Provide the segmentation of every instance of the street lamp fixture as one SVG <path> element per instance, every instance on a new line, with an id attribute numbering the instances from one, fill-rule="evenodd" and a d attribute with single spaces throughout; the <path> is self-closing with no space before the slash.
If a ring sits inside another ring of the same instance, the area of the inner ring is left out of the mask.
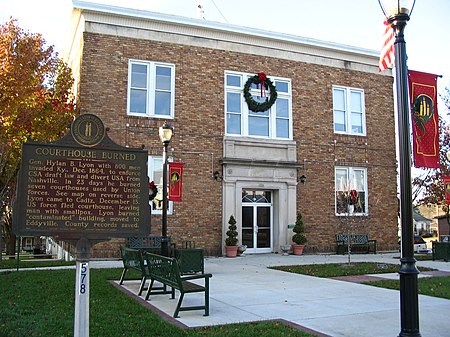
<path id="1" fill-rule="evenodd" d="M 159 128 L 159 135 L 160 139 L 164 146 L 163 151 L 163 173 L 162 171 L 163 179 L 163 187 L 162 185 L 163 193 L 162 221 L 162 230 L 161 253 L 164 256 L 168 256 L 169 252 L 167 230 L 167 217 L 168 195 L 167 196 L 168 188 L 167 184 L 168 178 L 168 174 L 167 169 L 168 163 L 167 150 L 173 134 L 173 128 L 166 122 Z"/>
<path id="2" fill-rule="evenodd" d="M 414 242 L 412 196 L 410 126 L 410 109 L 408 95 L 408 71 L 406 62 L 407 58 L 404 37 L 404 30 L 414 7 L 415 0 L 378 0 L 387 21 L 393 28 L 395 37 L 394 47 L 395 59 L 395 79 L 396 85 L 398 149 L 399 159 L 400 205 L 401 239 L 401 265 L 399 270 L 400 280 L 400 312 L 401 330 L 399 336 L 421 336 L 419 330 L 418 289 L 418 272 L 414 255 Z"/>

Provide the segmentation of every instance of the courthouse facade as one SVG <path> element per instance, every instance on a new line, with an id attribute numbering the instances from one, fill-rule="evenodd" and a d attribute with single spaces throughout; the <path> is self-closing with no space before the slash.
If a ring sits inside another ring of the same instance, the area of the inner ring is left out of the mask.
<path id="1" fill-rule="evenodd" d="M 229 217 L 233 215 L 237 221 L 239 243 L 247 245 L 247 253 L 280 252 L 280 245 L 291 244 L 292 228 L 299 211 L 303 217 L 307 239 L 306 252 L 329 252 L 334 250 L 336 233 L 368 233 L 371 239 L 377 239 L 379 251 L 397 249 L 397 181 L 392 76 L 389 72 L 378 73 L 378 52 L 339 44 L 266 31 L 163 14 L 74 1 L 72 44 L 65 58 L 74 72 L 77 104 L 83 113 L 91 113 L 100 117 L 107 128 L 109 136 L 120 145 L 147 148 L 149 180 L 160 186 L 162 174 L 162 147 L 157 130 L 165 121 L 175 128 L 169 147 L 170 160 L 184 163 L 182 202 L 170 202 L 168 209 L 168 234 L 177 246 L 189 241 L 206 250 L 208 255 L 222 255 Z M 95 246 L 95 256 L 116 256 L 122 238 Z M 161 203 L 156 200 L 152 204 L 152 235 L 161 235 Z M 272 85 L 263 90 L 251 80 L 262 73 Z M 249 103 L 267 107 L 265 111 L 254 112 L 249 107 Z"/>

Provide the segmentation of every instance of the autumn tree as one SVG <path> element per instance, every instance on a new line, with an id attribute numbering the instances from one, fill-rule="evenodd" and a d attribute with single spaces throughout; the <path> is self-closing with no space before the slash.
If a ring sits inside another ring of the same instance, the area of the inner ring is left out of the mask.
<path id="1" fill-rule="evenodd" d="M 435 205 L 445 205 L 445 198 L 443 178 L 445 176 L 450 176 L 450 160 L 447 153 L 450 153 L 450 130 L 449 126 L 441 116 L 439 121 L 440 137 L 440 167 L 433 169 L 425 169 L 421 170 L 422 174 L 418 175 L 413 181 L 413 199 L 416 204 Z M 450 114 L 450 88 L 445 88 L 445 92 L 440 96 L 445 106 L 439 108 L 443 117 L 445 110 L 449 116 Z"/>
<path id="2" fill-rule="evenodd" d="M 65 133 L 67 126 L 75 115 L 75 111 L 71 92 L 73 81 L 70 68 L 60 59 L 52 46 L 47 46 L 43 36 L 25 31 L 17 25 L 17 20 L 12 20 L 0 26 L 0 208 L 0 223 L 8 254 L 14 253 L 15 238 L 11 231 L 12 219 L 12 208 L 15 192 L 16 181 L 20 163 L 22 144 L 27 141 L 49 142 L 58 139 Z"/>

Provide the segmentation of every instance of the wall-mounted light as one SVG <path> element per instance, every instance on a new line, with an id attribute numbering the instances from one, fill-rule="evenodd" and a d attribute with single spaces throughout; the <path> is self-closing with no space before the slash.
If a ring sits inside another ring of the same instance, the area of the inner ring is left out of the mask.
<path id="1" fill-rule="evenodd" d="M 214 180 L 222 180 L 223 178 L 223 177 L 220 173 L 219 171 L 214 171 L 212 176 Z"/>
<path id="2" fill-rule="evenodd" d="M 300 182 L 303 184 L 305 184 L 307 179 L 306 175 L 303 174 L 300 178 Z"/>

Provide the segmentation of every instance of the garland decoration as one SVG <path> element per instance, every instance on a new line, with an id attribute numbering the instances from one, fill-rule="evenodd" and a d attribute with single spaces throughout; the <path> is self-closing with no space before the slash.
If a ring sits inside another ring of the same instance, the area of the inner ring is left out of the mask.
<path id="1" fill-rule="evenodd" d="M 270 79 L 267 78 L 265 72 L 261 72 L 249 78 L 245 84 L 243 90 L 244 94 L 244 98 L 248 106 L 249 110 L 256 112 L 262 112 L 270 109 L 275 102 L 277 98 L 277 92 L 276 88 Z M 255 101 L 252 96 L 250 92 L 250 88 L 252 84 L 256 84 L 260 86 L 261 92 L 261 97 L 263 97 L 263 93 L 265 95 L 266 88 L 268 88 L 270 92 L 270 99 L 266 95 L 266 100 L 262 103 Z"/>

